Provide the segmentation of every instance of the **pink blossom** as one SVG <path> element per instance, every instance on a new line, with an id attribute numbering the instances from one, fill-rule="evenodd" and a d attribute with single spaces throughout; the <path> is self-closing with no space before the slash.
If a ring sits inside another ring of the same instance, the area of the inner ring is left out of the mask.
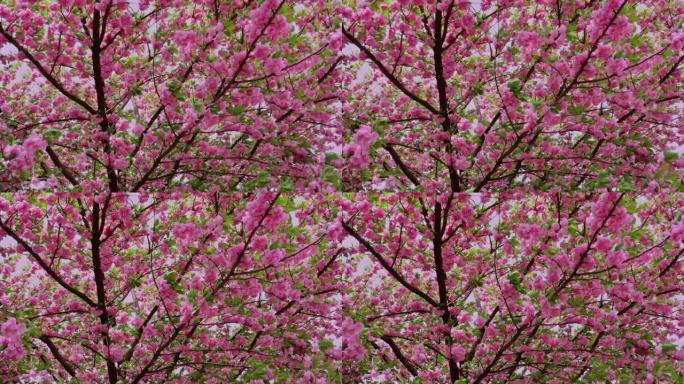
<path id="1" fill-rule="evenodd" d="M 360 333 L 362 329 L 362 325 L 350 319 L 345 319 L 342 323 L 340 331 L 343 342 L 343 349 L 344 353 L 343 355 L 345 359 L 356 360 L 362 359 L 366 352 L 360 343 Z"/>
<path id="2" fill-rule="evenodd" d="M 0 360 L 21 360 L 25 355 L 25 351 L 22 345 L 21 337 L 25 329 L 25 325 L 21 323 L 18 323 L 14 317 L 10 317 L 5 322 L 0 325 L 0 346 L 4 346 L 4 350 L 0 351 Z"/>
<path id="3" fill-rule="evenodd" d="M 539 47 L 542 43 L 542 39 L 534 32 L 519 32 L 517 39 L 518 44 L 522 47 L 524 52 L 529 54 Z"/>
<path id="4" fill-rule="evenodd" d="M 109 347 L 109 357 L 115 362 L 119 362 L 123 359 L 124 351 L 120 346 L 116 345 L 112 345 L 110 346 Z"/>
<path id="5" fill-rule="evenodd" d="M 31 168 L 34 161 L 36 152 L 43 149 L 47 146 L 47 142 L 43 139 L 41 135 L 33 134 L 26 138 L 21 144 L 6 146 L 3 152 L 6 159 L 9 160 L 9 168 L 10 168 L 16 171 L 25 171 Z"/>
<path id="6" fill-rule="evenodd" d="M 353 168 L 363 168 L 367 167 L 370 161 L 369 152 L 371 144 L 376 140 L 377 134 L 367 125 L 361 125 L 357 130 L 354 136 L 354 142 L 345 147 L 345 152 L 351 155 L 349 159 L 349 166 Z"/>
<path id="7" fill-rule="evenodd" d="M 461 345 L 455 344 L 456 345 L 452 345 L 450 351 L 450 355 L 451 359 L 457 362 L 461 362 L 465 359 L 466 351 Z"/>
<path id="8" fill-rule="evenodd" d="M 609 266 L 613 266 L 617 267 L 621 266 L 624 261 L 628 258 L 628 255 L 623 251 L 612 251 L 607 253 L 606 258 L 606 262 Z"/>

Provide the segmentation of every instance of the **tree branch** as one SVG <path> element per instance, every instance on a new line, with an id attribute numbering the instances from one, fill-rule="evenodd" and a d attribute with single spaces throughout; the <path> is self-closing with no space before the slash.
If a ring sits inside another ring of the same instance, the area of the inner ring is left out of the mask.
<path id="1" fill-rule="evenodd" d="M 76 373 L 72 364 L 62 355 L 57 347 L 49 338 L 49 336 L 41 335 L 38 339 L 45 343 L 55 359 L 56 359 L 69 375 L 75 378 L 76 377 Z"/>
<path id="2" fill-rule="evenodd" d="M 435 308 L 441 308 L 439 304 L 427 294 L 418 288 L 412 285 L 408 282 L 393 268 L 386 261 L 373 247 L 368 241 L 363 238 L 350 226 L 345 221 L 341 221 L 343 228 L 369 251 L 378 261 L 388 273 L 407 289 L 422 298 Z"/>
<path id="3" fill-rule="evenodd" d="M 0 25 L 0 32 L 6 40 L 22 53 L 38 70 L 48 82 L 49 82 L 61 93 L 69 99 L 76 103 L 95 116 L 98 112 L 83 100 L 77 96 L 66 90 L 62 84 L 50 74 L 34 56 Z"/>
<path id="4" fill-rule="evenodd" d="M 416 369 L 413 365 L 400 350 L 397 344 L 393 341 L 391 337 L 387 335 L 384 335 L 380 338 L 386 343 L 387 343 L 397 358 L 402 364 L 414 377 L 418 376 L 418 373 Z"/>
<path id="5" fill-rule="evenodd" d="M 61 161 L 58 156 L 54 151 L 51 146 L 48 145 L 46 148 L 46 151 L 51 160 L 60 171 L 71 184 L 75 186 L 79 186 L 79 182 L 74 175 L 74 172 L 64 165 Z"/>
<path id="6" fill-rule="evenodd" d="M 420 187 L 420 182 L 412 171 L 402 160 L 397 151 L 393 148 L 391 144 L 386 144 L 382 147 L 389 153 L 393 160 L 397 165 L 400 169 L 406 176 L 415 186 Z"/>
<path id="7" fill-rule="evenodd" d="M 401 91 L 407 96 L 427 109 L 434 114 L 439 115 L 440 111 L 435 108 L 428 102 L 415 94 L 409 90 L 385 67 L 383 63 L 378 60 L 376 56 L 348 31 L 342 25 L 342 32 L 345 36 L 373 62 L 384 75 L 390 81 Z"/>
<path id="8" fill-rule="evenodd" d="M 4 231 L 8 235 L 24 248 L 29 254 L 49 276 L 65 289 L 80 298 L 91 307 L 97 307 L 97 304 L 84 293 L 69 284 L 65 281 L 52 269 L 49 266 L 32 248 L 29 244 L 20 237 L 4 222 L 0 219 L 0 226 Z"/>

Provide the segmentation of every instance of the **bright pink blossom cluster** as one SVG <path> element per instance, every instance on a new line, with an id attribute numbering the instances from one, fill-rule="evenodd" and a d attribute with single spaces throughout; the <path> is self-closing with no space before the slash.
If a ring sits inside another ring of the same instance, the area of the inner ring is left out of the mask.
<path id="1" fill-rule="evenodd" d="M 354 134 L 353 143 L 346 146 L 344 151 L 350 156 L 349 160 L 349 167 L 352 168 L 362 169 L 367 167 L 370 161 L 369 155 L 370 147 L 373 142 L 377 137 L 377 136 L 368 125 L 361 125 Z"/>
<path id="2" fill-rule="evenodd" d="M 4 347 L 0 355 L 0 360 L 20 360 L 27 354 L 23 346 L 21 338 L 26 326 L 21 323 L 17 323 L 16 318 L 11 317 L 1 324 L 0 325 L 0 346 Z"/>
<path id="3" fill-rule="evenodd" d="M 684 72 L 684 7 L 675 1 L 649 0 L 378 0 L 18 0 L 0 3 L 0 382 L 205 383 L 340 383 L 344 382 L 503 383 L 681 382 L 684 374 L 684 155 Z"/>
<path id="4" fill-rule="evenodd" d="M 47 144 L 40 135 L 35 134 L 28 137 L 20 144 L 10 145 L 5 147 L 3 153 L 4 156 L 7 160 L 7 168 L 15 172 L 19 172 L 26 171 L 32 168 L 36 156 L 36 152 L 44 150 Z"/>

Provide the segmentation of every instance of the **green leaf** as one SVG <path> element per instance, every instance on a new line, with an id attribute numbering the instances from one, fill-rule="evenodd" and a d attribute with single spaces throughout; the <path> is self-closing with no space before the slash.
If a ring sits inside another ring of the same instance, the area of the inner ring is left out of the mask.
<path id="1" fill-rule="evenodd" d="M 573 297 L 568 300 L 568 303 L 571 307 L 578 308 L 584 305 L 584 299 L 581 297 Z"/>
<path id="2" fill-rule="evenodd" d="M 49 143 L 47 144 L 51 144 L 60 138 L 62 132 L 56 129 L 49 129 L 43 133 L 43 138 Z"/>
<path id="3" fill-rule="evenodd" d="M 527 291 L 523 285 L 522 286 L 522 281 L 520 276 L 518 272 L 514 272 L 512 273 L 511 273 L 506 276 L 508 280 L 514 287 L 518 292 L 525 294 Z"/>
<path id="4" fill-rule="evenodd" d="M 231 105 L 227 107 L 227 110 L 230 114 L 237 115 L 241 114 L 244 110 L 243 106 L 239 105 Z"/>
<path id="5" fill-rule="evenodd" d="M 261 171 L 255 178 L 251 180 L 246 183 L 246 186 L 248 186 L 248 189 L 260 188 L 264 187 L 268 185 L 270 181 L 270 173 L 267 171 Z"/>
<path id="6" fill-rule="evenodd" d="M 129 279 L 127 283 L 128 287 L 133 288 L 140 287 L 141 285 L 141 280 L 140 276 L 135 275 L 130 278 Z"/>
<path id="7" fill-rule="evenodd" d="M 141 95 L 142 93 L 142 88 L 140 85 L 136 84 L 130 91 L 131 95 L 136 96 Z"/>
<path id="8" fill-rule="evenodd" d="M 619 187 L 620 191 L 625 192 L 636 192 L 637 190 L 632 179 L 628 178 L 621 178 L 619 182 Z"/>
<path id="9" fill-rule="evenodd" d="M 608 171 L 606 170 L 601 170 L 597 176 L 596 180 L 593 181 L 593 188 L 605 188 L 609 186 L 610 184 L 610 178 L 609 180 L 610 175 Z"/>
<path id="10" fill-rule="evenodd" d="M 27 334 L 33 338 L 36 338 L 42 335 L 42 332 L 40 328 L 36 327 L 29 327 L 26 332 Z"/>
<path id="11" fill-rule="evenodd" d="M 322 171 L 321 174 L 321 178 L 331 183 L 337 189 L 341 189 L 342 184 L 341 183 L 338 176 L 337 171 L 332 166 L 328 165 L 326 165 Z"/>
<path id="12" fill-rule="evenodd" d="M 180 90 L 180 83 L 176 80 L 171 80 L 167 85 L 169 90 L 174 94 Z"/>
<path id="13" fill-rule="evenodd" d="M 579 115 L 583 113 L 585 109 L 584 108 L 583 106 L 579 105 L 575 105 L 568 108 L 568 112 L 569 112 L 573 115 Z"/>
<path id="14" fill-rule="evenodd" d="M 326 152 L 325 155 L 325 159 L 326 163 L 328 163 L 334 160 L 335 160 L 339 159 L 339 155 L 337 153 L 333 152 Z"/>
<path id="15" fill-rule="evenodd" d="M 507 85 L 510 91 L 519 99 L 523 98 L 522 97 L 521 93 L 522 87 L 520 80 L 516 79 L 515 79 L 508 82 Z"/>
<path id="16" fill-rule="evenodd" d="M 179 282 L 179 278 L 178 274 L 174 271 L 173 272 L 169 272 L 164 275 L 164 278 L 174 291 L 180 294 L 184 293 L 184 289 L 180 283 Z"/>
<path id="17" fill-rule="evenodd" d="M 362 170 L 360 175 L 362 180 L 365 181 L 370 181 L 372 178 L 372 174 L 369 169 L 365 169 L 363 170 Z"/>
<path id="18" fill-rule="evenodd" d="M 664 157 L 665 161 L 670 162 L 671 162 L 678 159 L 679 157 L 678 153 L 669 151 L 667 151 L 664 153 Z"/>
<path id="19" fill-rule="evenodd" d="M 602 362 L 594 361 L 593 366 L 589 374 L 586 375 L 585 382 L 591 382 L 604 381 L 608 379 L 608 368 L 606 364 Z"/>
<path id="20" fill-rule="evenodd" d="M 640 46 L 645 35 L 641 34 L 635 34 L 630 40 L 630 45 L 632 48 L 636 48 Z"/>
<path id="21" fill-rule="evenodd" d="M 325 339 L 319 343 L 319 349 L 324 352 L 325 351 L 330 349 L 334 347 L 334 345 L 332 341 Z"/>
<path id="22" fill-rule="evenodd" d="M 280 185 L 280 191 L 285 192 L 294 192 L 295 190 L 293 183 L 291 179 L 287 177 L 285 177 L 281 180 Z"/>

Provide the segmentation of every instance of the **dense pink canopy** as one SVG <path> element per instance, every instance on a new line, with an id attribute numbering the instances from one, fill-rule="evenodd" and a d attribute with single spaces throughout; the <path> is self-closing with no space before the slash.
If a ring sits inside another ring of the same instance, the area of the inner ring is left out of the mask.
<path id="1" fill-rule="evenodd" d="M 392 382 L 453 383 L 680 382 L 684 376 L 684 157 L 683 92 L 684 6 L 674 1 L 592 0 L 438 0 L 17 0 L 0 2 L 0 382 L 189 383 L 352 383 Z"/>

